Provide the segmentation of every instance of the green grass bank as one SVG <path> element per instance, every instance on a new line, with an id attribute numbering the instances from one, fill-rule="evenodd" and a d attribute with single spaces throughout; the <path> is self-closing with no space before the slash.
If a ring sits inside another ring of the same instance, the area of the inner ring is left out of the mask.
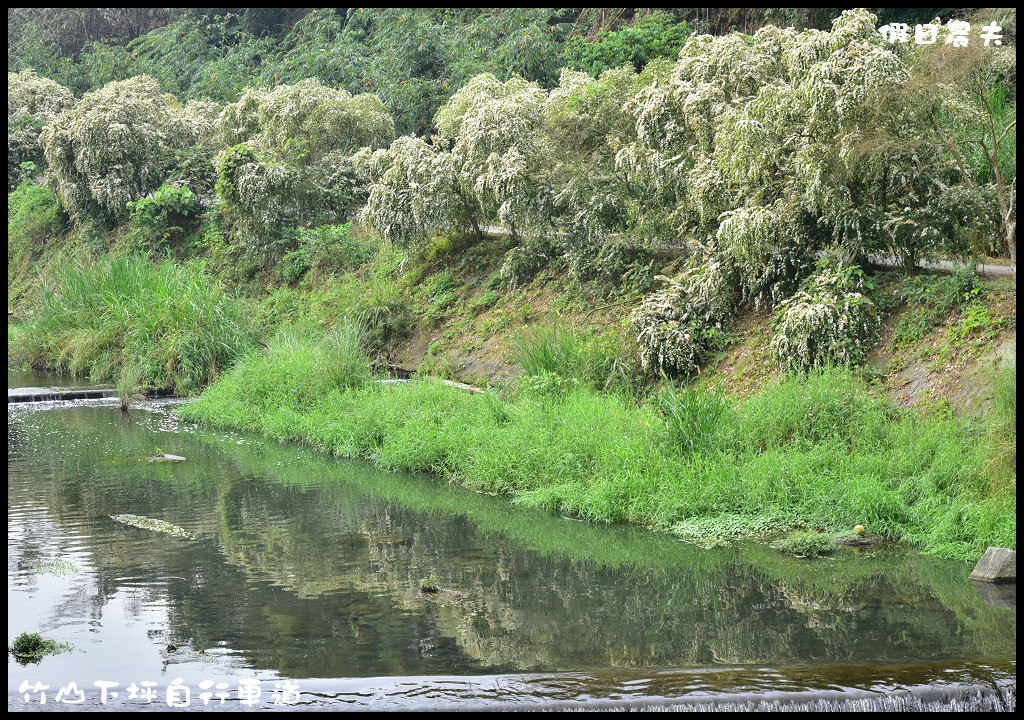
<path id="1" fill-rule="evenodd" d="M 743 538 L 771 539 L 796 529 L 840 533 L 859 523 L 886 539 L 909 543 L 932 555 L 971 559 L 990 545 L 1015 547 L 1015 476 L 992 445 L 1015 419 L 1013 405 L 1001 404 L 1001 433 L 988 424 L 942 412 L 925 413 L 897 406 L 872 394 L 854 374 L 844 370 L 825 370 L 772 383 L 759 394 L 738 402 L 701 389 L 667 390 L 650 397 L 598 392 L 581 383 L 521 382 L 518 392 L 467 394 L 427 378 L 400 384 L 374 383 L 347 326 L 330 333 L 281 331 L 263 351 L 251 352 L 180 412 L 187 419 L 218 427 L 255 431 L 280 440 L 298 442 L 340 457 L 369 459 L 388 469 L 426 472 L 475 491 L 504 495 L 517 503 L 592 521 L 633 523 L 707 545 Z"/>

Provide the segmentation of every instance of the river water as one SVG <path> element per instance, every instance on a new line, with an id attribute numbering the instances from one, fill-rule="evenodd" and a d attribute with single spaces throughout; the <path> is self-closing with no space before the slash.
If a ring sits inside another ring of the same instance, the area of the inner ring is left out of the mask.
<path id="1" fill-rule="evenodd" d="M 101 703 L 96 681 L 116 682 L 105 708 L 158 709 L 187 697 L 191 709 L 281 708 L 296 700 L 310 708 L 418 708 L 639 703 L 652 708 L 702 709 L 707 702 L 720 709 L 799 702 L 807 709 L 828 709 L 828 703 L 868 703 L 874 709 L 908 709 L 906 703 L 966 703 L 965 709 L 1006 708 L 1015 704 L 1015 597 L 980 592 L 966 580 L 970 566 L 897 549 L 843 550 L 833 557 L 809 562 L 750 545 L 704 550 L 659 534 L 585 523 L 516 508 L 505 501 L 450 488 L 432 478 L 386 473 L 367 464 L 341 461 L 255 437 L 191 427 L 176 420 L 171 401 L 147 403 L 125 415 L 108 403 L 9 405 L 8 642 L 25 630 L 72 646 L 72 650 L 24 666 L 8 656 L 9 709 L 54 709 L 57 694 L 73 681 L 91 708 Z M 133 527 L 109 517 L 124 513 L 157 518 L 187 529 L 191 539 Z M 161 452 L 184 456 L 185 462 L 148 462 Z M 154 699 L 147 703 L 143 681 L 154 683 Z"/>

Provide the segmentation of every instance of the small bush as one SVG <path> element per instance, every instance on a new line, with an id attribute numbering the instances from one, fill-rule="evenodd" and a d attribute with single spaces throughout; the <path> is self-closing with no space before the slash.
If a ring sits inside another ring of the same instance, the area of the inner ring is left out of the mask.
<path id="1" fill-rule="evenodd" d="M 898 301 L 906 305 L 906 310 L 900 317 L 893 332 L 892 344 L 896 347 L 905 347 L 923 339 L 936 327 L 945 321 L 952 312 L 979 297 L 982 292 L 978 276 L 973 268 L 956 270 L 949 274 L 922 274 L 903 277 L 895 287 L 894 293 Z"/>
<path id="2" fill-rule="evenodd" d="M 697 259 L 677 279 L 664 278 L 668 283 L 664 289 L 647 297 L 631 316 L 631 325 L 636 333 L 642 366 L 647 371 L 672 377 L 688 377 L 695 373 L 702 362 L 728 340 L 724 327 L 736 311 L 738 299 L 732 269 L 724 263 L 714 260 L 703 262 Z"/>
<path id="3" fill-rule="evenodd" d="M 163 254 L 166 250 L 179 246 L 196 228 L 202 209 L 199 199 L 191 190 L 186 187 L 169 184 L 163 184 L 152 196 L 128 203 L 128 208 L 134 231 L 128 240 L 134 245 L 133 249 L 153 255 Z"/>
<path id="4" fill-rule="evenodd" d="M 861 363 L 878 329 L 879 319 L 876 307 L 865 293 L 874 287 L 858 267 L 833 264 L 827 259 L 819 263 L 818 272 L 807 280 L 795 295 L 779 304 L 773 318 L 772 356 L 778 368 L 784 372 L 805 372 L 810 369 L 829 365 L 850 366 Z"/>
<path id="5" fill-rule="evenodd" d="M 340 272 L 358 269 L 373 259 L 379 250 L 380 244 L 375 238 L 359 236 L 352 233 L 351 222 L 339 225 L 327 225 L 309 229 L 299 229 L 299 242 L 309 259 L 309 267 L 321 269 L 328 272 Z"/>
<path id="6" fill-rule="evenodd" d="M 512 338 L 510 347 L 513 361 L 522 368 L 525 376 L 538 376 L 547 373 L 567 378 L 585 375 L 585 358 L 581 343 L 575 333 L 556 323 L 546 326 L 541 326 L 519 333 Z"/>
<path id="7" fill-rule="evenodd" d="M 636 379 L 636 369 L 624 355 L 614 336 L 608 333 L 593 337 L 587 337 L 557 323 L 521 331 L 512 337 L 510 347 L 512 360 L 523 369 L 523 389 L 535 393 L 549 391 L 558 395 L 577 385 L 585 386 L 598 390 L 632 390 Z"/>

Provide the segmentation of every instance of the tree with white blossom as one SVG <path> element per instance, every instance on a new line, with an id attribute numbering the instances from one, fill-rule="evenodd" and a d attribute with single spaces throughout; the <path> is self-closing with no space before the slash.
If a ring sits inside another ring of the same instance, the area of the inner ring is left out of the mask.
<path id="1" fill-rule="evenodd" d="M 60 113 L 74 104 L 74 97 L 69 89 L 52 80 L 41 77 L 30 70 L 16 73 L 8 73 L 8 188 L 10 192 L 21 178 L 21 163 L 33 163 L 40 167 L 43 163 L 43 152 L 39 142 L 39 136 L 43 127 Z"/>
<path id="2" fill-rule="evenodd" d="M 163 93 L 157 81 L 149 76 L 138 76 L 127 80 L 113 82 L 94 92 L 88 93 L 71 108 L 55 117 L 43 130 L 40 137 L 47 165 L 46 176 L 66 211 L 73 216 L 96 215 L 114 219 L 126 216 L 128 203 L 139 199 L 156 190 L 168 177 L 172 170 L 177 151 L 192 146 L 201 134 L 209 130 L 209 124 L 194 122 L 173 96 Z"/>
<path id="3" fill-rule="evenodd" d="M 263 245 L 283 228 L 337 221 L 353 211 L 356 199 L 366 189 L 359 184 L 352 157 L 361 147 L 382 148 L 394 137 L 394 125 L 389 113 L 375 94 L 353 95 L 343 90 L 328 88 L 316 80 L 305 80 L 293 85 L 283 85 L 270 90 L 251 88 L 219 115 L 218 138 L 225 148 L 217 158 L 217 196 L 239 239 L 249 245 Z"/>

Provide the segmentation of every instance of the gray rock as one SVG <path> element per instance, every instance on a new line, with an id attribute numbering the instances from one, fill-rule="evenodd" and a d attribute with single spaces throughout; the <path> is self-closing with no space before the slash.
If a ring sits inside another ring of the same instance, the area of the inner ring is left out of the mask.
<path id="1" fill-rule="evenodd" d="M 1015 564 L 1016 558 L 1016 552 L 1010 549 L 989 547 L 979 561 L 970 575 L 970 579 L 989 582 L 1004 583 L 1010 582 L 1015 584 L 1016 576 Z"/>
<path id="2" fill-rule="evenodd" d="M 165 453 L 165 454 L 156 456 L 149 458 L 149 462 L 180 462 L 185 461 L 186 457 L 170 454 Z"/>

